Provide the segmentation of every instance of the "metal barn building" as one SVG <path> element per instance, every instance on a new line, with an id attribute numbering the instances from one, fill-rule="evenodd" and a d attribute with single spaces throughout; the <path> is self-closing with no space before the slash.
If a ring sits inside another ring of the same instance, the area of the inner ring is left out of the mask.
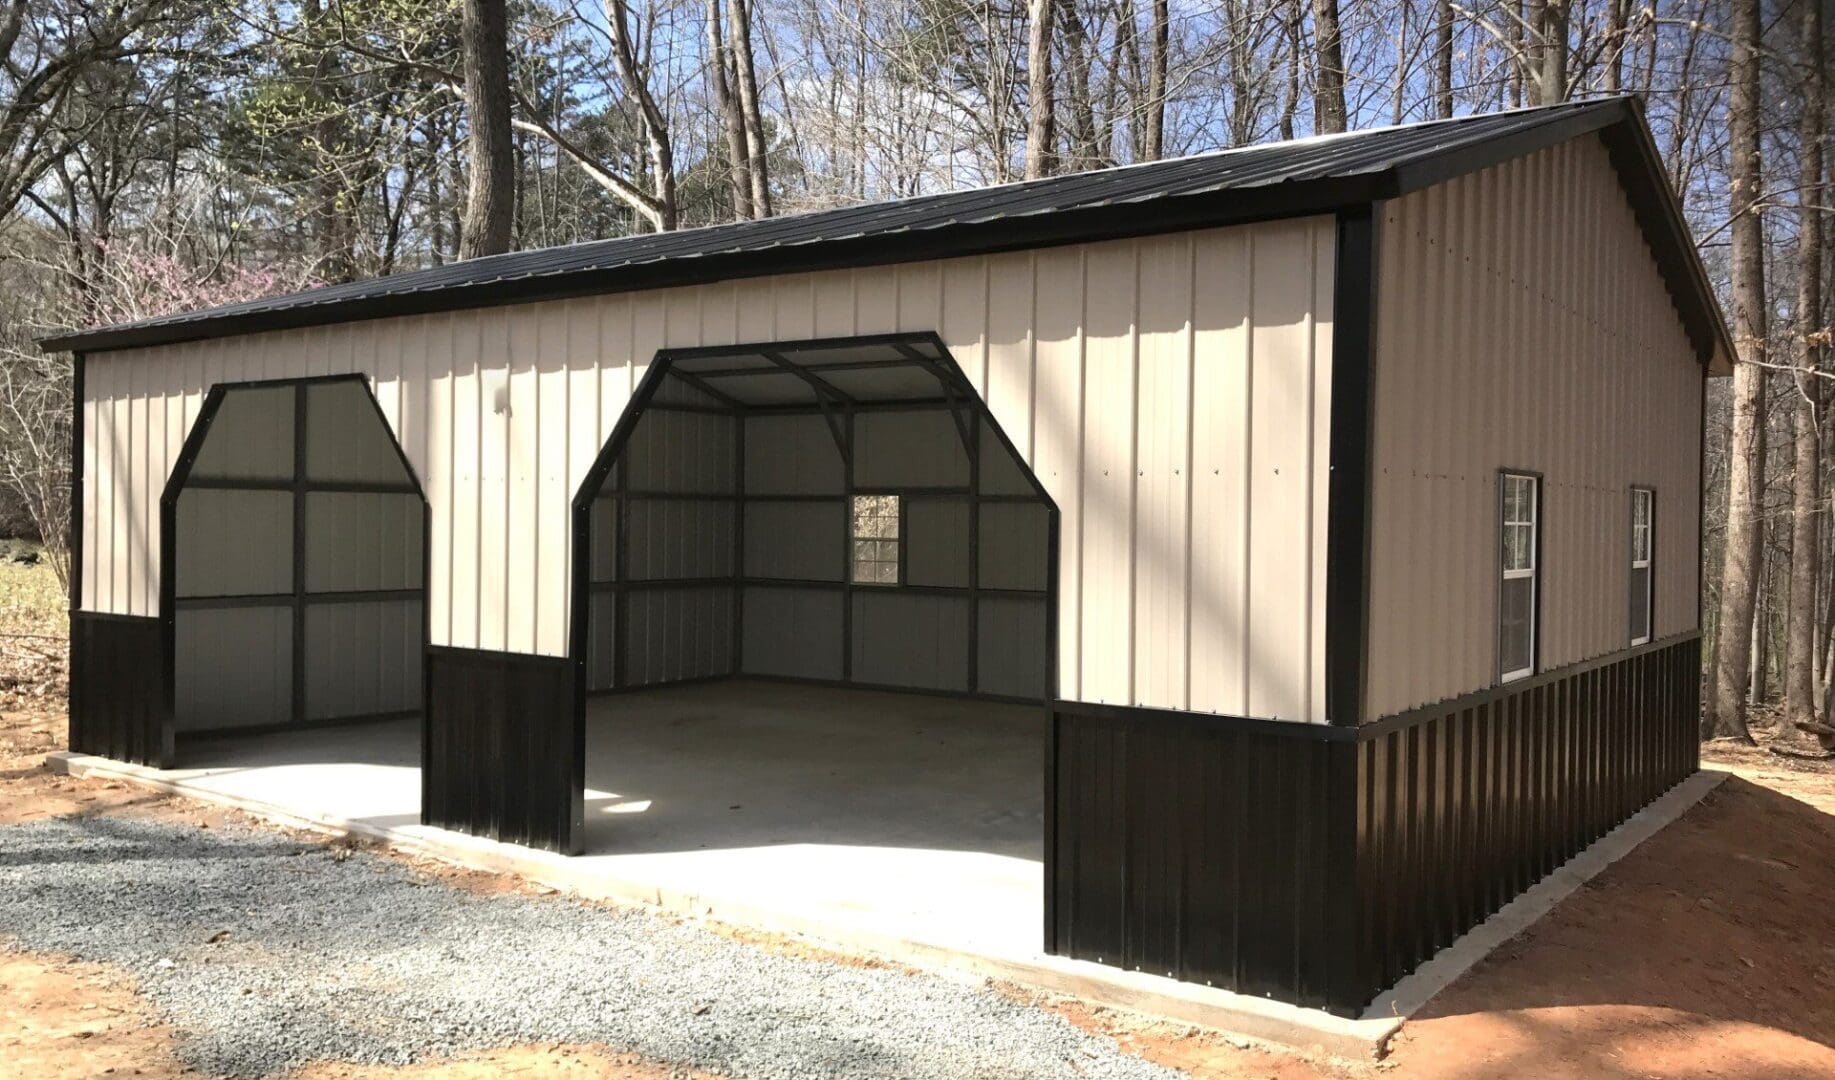
<path id="1" fill-rule="evenodd" d="M 556 851 L 700 859 L 753 810 L 778 815 L 743 847 L 759 880 L 786 863 L 813 890 L 829 838 L 875 854 L 834 876 L 909 875 L 945 903 L 981 895 L 945 856 L 970 849 L 998 856 L 1029 890 L 1010 931 L 1042 951 L 1348 1013 L 1696 768 L 1704 380 L 1729 369 L 1730 340 L 1637 106 L 1613 99 L 1365 132 L 877 205 L 507 255 L 59 337 L 78 362 L 72 749 L 167 768 L 292 738 L 314 762 L 386 729 L 423 824 Z"/>

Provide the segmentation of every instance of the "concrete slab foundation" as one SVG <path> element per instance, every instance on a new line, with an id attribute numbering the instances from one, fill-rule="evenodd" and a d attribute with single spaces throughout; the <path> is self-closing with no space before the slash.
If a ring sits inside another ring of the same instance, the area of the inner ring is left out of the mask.
<path id="1" fill-rule="evenodd" d="M 1585 880 L 1698 800 L 1720 775 L 1704 773 L 1673 791 L 1422 967 L 1357 1019 L 1042 953 L 1042 709 L 932 697 L 733 680 L 597 697 L 588 708 L 587 852 L 570 858 L 419 825 L 418 720 L 179 744 L 180 769 L 158 770 L 77 754 L 52 754 L 51 765 L 75 775 L 105 775 L 241 809 L 285 824 L 382 840 L 407 851 L 479 869 L 513 873 L 591 898 L 633 903 L 812 940 L 945 972 L 1000 979 L 1354 1060 L 1379 1056 L 1406 1015 Z"/>

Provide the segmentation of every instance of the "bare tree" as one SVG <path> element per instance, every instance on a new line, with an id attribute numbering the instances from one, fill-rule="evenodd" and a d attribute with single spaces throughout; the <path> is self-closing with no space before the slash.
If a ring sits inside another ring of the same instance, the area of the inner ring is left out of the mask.
<path id="1" fill-rule="evenodd" d="M 505 0 L 462 0 L 464 85 L 469 127 L 470 181 L 459 252 L 461 259 L 508 252 L 514 215 L 515 168 L 511 135 L 511 94 L 508 70 L 507 16 Z"/>
<path id="2" fill-rule="evenodd" d="M 1147 103 L 1143 137 L 1141 142 L 1143 159 L 1156 160 L 1163 156 L 1169 55 L 1170 20 L 1168 0 L 1152 0 L 1152 13 L 1149 33 Z"/>
<path id="3" fill-rule="evenodd" d="M 1025 175 L 1029 179 L 1043 177 L 1052 171 L 1055 132 L 1051 61 L 1054 14 L 1058 0 L 1028 0 L 1030 21 L 1027 53 L 1029 122 L 1027 138 Z"/>
<path id="4" fill-rule="evenodd" d="M 0 342 L 0 481 L 27 509 L 60 585 L 67 590 L 69 585 L 70 455 L 71 380 L 69 361 L 65 357 L 43 355 L 24 337 Z"/>
<path id="5" fill-rule="evenodd" d="M 1435 117 L 1445 119 L 1454 115 L 1453 85 L 1454 29 L 1454 9 L 1449 0 L 1437 0 L 1436 8 L 1434 80 Z"/>
<path id="6" fill-rule="evenodd" d="M 1822 297 L 1823 140 L 1826 130 L 1822 12 L 1822 0 L 1800 0 L 1802 92 L 1799 125 L 1799 164 L 1795 384 L 1793 427 L 1792 523 L 1785 681 L 1786 715 L 1779 734 L 1788 738 L 1794 724 L 1816 726 L 1816 604 L 1820 572 L 1819 524 L 1823 510 L 1819 479 L 1821 460 L 1819 417 L 1824 396 L 1820 378 Z"/>
<path id="7" fill-rule="evenodd" d="M 1747 691 L 1752 672 L 1752 635 L 1762 553 L 1762 502 L 1764 486 L 1767 310 L 1765 297 L 1763 224 L 1758 211 L 1762 180 L 1760 113 L 1760 0 L 1732 0 L 1731 98 L 1728 111 L 1731 235 L 1731 268 L 1734 329 L 1739 355 L 1734 376 L 1732 426 L 1729 447 L 1728 512 L 1711 708 L 1703 724 L 1709 735 L 1751 742 L 1747 724 Z"/>
<path id="8" fill-rule="evenodd" d="M 1605 54 L 1603 87 L 1607 93 L 1616 94 L 1623 90 L 1625 61 L 1628 41 L 1629 0 L 1607 0 L 1607 25 L 1602 46 Z"/>
<path id="9" fill-rule="evenodd" d="M 673 140 L 669 121 L 652 89 L 650 75 L 634 43 L 626 0 L 605 0 L 604 10 L 616 66 L 626 91 L 636 103 L 642 119 L 652 178 L 654 212 L 648 216 L 658 231 L 668 231 L 677 228 L 679 211 Z"/>
<path id="10" fill-rule="evenodd" d="M 1531 103 L 1545 105 L 1565 101 L 1568 96 L 1568 74 L 1570 50 L 1569 33 L 1569 0 L 1535 0 L 1531 7 L 1536 16 L 1530 20 L 1529 31 L 1533 38 L 1531 79 L 1533 88 Z"/>
<path id="11" fill-rule="evenodd" d="M 771 217 L 772 209 L 768 171 L 766 135 L 760 104 L 756 71 L 751 42 L 752 27 L 749 0 L 729 0 L 732 60 L 745 137 L 748 175 L 751 187 L 751 206 L 754 218 Z"/>
<path id="12" fill-rule="evenodd" d="M 706 23 L 709 77 L 713 94 L 726 137 L 733 215 L 742 220 L 753 217 L 752 186 L 749 169 L 750 157 L 744 118 L 732 86 L 732 64 L 722 25 L 724 20 L 720 0 L 706 0 Z"/>
<path id="13" fill-rule="evenodd" d="M 66 112 L 82 75 L 96 65 L 132 57 L 138 51 L 131 40 L 156 20 L 165 6 L 155 0 L 91 4 L 78 0 L 0 0 L 0 218 L 5 218 L 50 169 L 82 141 L 87 129 L 66 123 Z"/>
<path id="14" fill-rule="evenodd" d="M 1345 71 L 1338 0 L 1313 0 L 1314 43 L 1314 126 L 1317 133 L 1339 133 L 1347 130 L 1347 110 L 1345 96 Z"/>

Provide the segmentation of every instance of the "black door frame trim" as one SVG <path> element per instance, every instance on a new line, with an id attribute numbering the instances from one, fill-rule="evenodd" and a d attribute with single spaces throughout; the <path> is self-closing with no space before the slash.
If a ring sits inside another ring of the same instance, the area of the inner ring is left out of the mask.
<path id="1" fill-rule="evenodd" d="M 165 681 L 165 719 L 170 737 L 176 729 L 176 615 L 181 606 L 176 594 L 177 505 L 226 395 L 231 391 L 292 387 L 299 391 L 307 387 L 348 382 L 357 384 L 410 483 L 396 493 L 413 493 L 421 505 L 421 611 L 422 695 L 421 756 L 423 778 L 427 767 L 428 714 L 425 655 L 430 641 L 431 605 L 427 600 L 430 582 L 431 512 L 422 482 L 375 396 L 371 376 L 359 371 L 335 374 L 288 378 L 224 381 L 211 384 L 160 496 L 160 574 L 159 613 Z M 303 593 L 304 571 L 303 519 L 295 495 L 292 564 L 295 605 L 292 647 L 293 661 L 293 720 L 304 723 L 301 669 L 304 659 L 304 643 L 300 636 L 304 608 L 297 603 Z M 294 480 L 288 490 L 296 490 L 304 474 L 304 393 L 295 393 Z"/>
<path id="2" fill-rule="evenodd" d="M 1011 440 L 938 333 L 925 331 L 786 341 L 747 342 L 730 345 L 658 349 L 572 499 L 572 551 L 568 651 L 573 670 L 573 801 L 583 807 L 591 578 L 591 535 L 593 502 L 677 360 L 817 348 L 835 349 L 879 345 L 928 346 L 942 359 L 934 361 L 946 387 L 964 395 L 965 404 L 1011 456 L 1048 515 L 1046 613 L 1047 689 L 1040 703 L 1049 718 L 1060 683 L 1058 630 L 1060 509 Z M 1053 781 L 1057 768 L 1056 724 L 1048 722 L 1045 752 L 1044 821 L 1045 882 L 1052 882 L 1052 854 L 1056 843 Z M 1053 903 L 1044 904 L 1044 941 L 1054 941 Z M 979 487 L 979 464 L 971 459 L 971 491 Z"/>

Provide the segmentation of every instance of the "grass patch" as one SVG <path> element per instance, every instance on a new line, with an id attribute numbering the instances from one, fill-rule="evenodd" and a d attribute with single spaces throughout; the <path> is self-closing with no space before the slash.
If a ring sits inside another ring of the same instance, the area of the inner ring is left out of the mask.
<path id="1" fill-rule="evenodd" d="M 68 636 L 67 597 L 49 563 L 43 559 L 41 545 L 25 541 L 0 541 L 0 636 L 42 636 L 62 639 Z M 35 562 L 25 561 L 37 557 Z"/>

